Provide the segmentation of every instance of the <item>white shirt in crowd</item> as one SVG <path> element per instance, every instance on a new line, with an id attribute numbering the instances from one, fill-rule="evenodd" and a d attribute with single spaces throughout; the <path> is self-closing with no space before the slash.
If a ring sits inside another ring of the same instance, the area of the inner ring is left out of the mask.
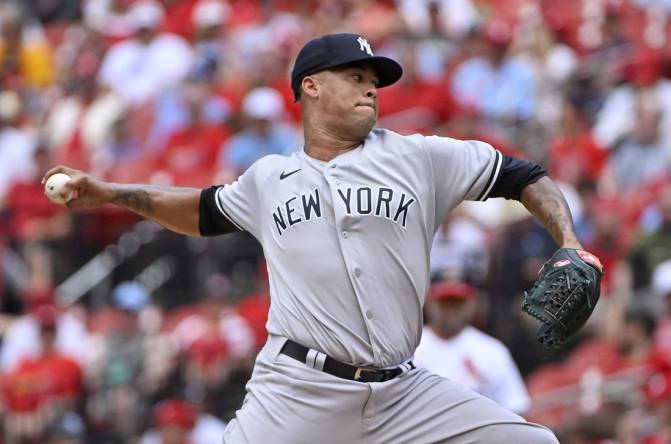
<path id="1" fill-rule="evenodd" d="M 25 180 L 33 174 L 34 167 L 33 156 L 36 144 L 36 141 L 30 132 L 8 126 L 0 130 L 0 202 L 5 198 L 7 193 L 14 182 L 21 179 Z"/>
<path id="2" fill-rule="evenodd" d="M 10 372 L 16 369 L 23 360 L 37 358 L 42 352 L 42 346 L 40 336 L 40 326 L 32 315 L 24 315 L 15 320 L 7 329 L 0 350 L 0 372 Z M 80 365 L 84 366 L 88 351 L 88 334 L 84 322 L 76 316 L 67 312 L 61 315 L 57 321 L 56 340 L 56 350 L 77 361 Z"/>
<path id="3" fill-rule="evenodd" d="M 471 326 L 467 326 L 456 336 L 448 340 L 439 337 L 429 328 L 424 328 L 420 344 L 416 351 L 414 362 L 418 365 L 460 384 L 493 400 L 505 407 L 518 413 L 526 411 L 530 405 L 530 400 L 522 378 L 508 350 L 499 340 L 484 333 Z"/>
<path id="4" fill-rule="evenodd" d="M 147 46 L 136 39 L 131 39 L 120 42 L 111 47 L 104 59 L 99 74 L 99 81 L 113 90 L 132 103 L 138 103 L 154 97 L 164 89 L 180 81 L 185 78 L 191 66 L 193 53 L 189 45 L 182 37 L 167 33 L 156 35 Z M 165 63 L 166 60 L 180 61 L 177 63 Z"/>

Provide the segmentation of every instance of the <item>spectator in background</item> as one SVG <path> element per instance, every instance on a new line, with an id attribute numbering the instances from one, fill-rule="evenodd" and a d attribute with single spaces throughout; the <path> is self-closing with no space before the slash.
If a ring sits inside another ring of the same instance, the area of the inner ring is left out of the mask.
<path id="1" fill-rule="evenodd" d="M 446 123 L 454 112 L 454 104 L 446 87 L 438 81 L 429 81 L 422 77 L 417 68 L 416 48 L 412 45 L 408 45 L 403 51 L 401 58 L 404 68 L 403 76 L 400 81 L 386 89 L 380 89 L 379 112 L 381 120 L 380 125 L 404 134 L 411 134 L 417 132 L 430 131 Z"/>
<path id="2" fill-rule="evenodd" d="M 117 115 L 124 111 L 125 105 L 121 99 L 110 94 L 102 94 L 96 84 L 96 78 L 103 56 L 104 49 L 99 35 L 88 29 L 81 27 L 71 27 L 64 35 L 64 40 L 57 50 L 61 88 L 60 97 L 52 103 L 51 112 L 46 115 L 42 133 L 45 143 L 58 163 L 66 162 L 86 166 L 93 159 L 96 171 L 101 171 L 98 158 L 100 146 Z"/>
<path id="3" fill-rule="evenodd" d="M 5 403 L 9 410 L 5 425 L 10 443 L 23 438 L 43 440 L 48 425 L 62 409 L 66 410 L 75 407 L 82 390 L 82 370 L 77 362 L 59 352 L 56 347 L 56 332 L 58 312 L 54 306 L 42 305 L 33 312 L 39 326 L 41 351 L 39 355 L 22 359 L 14 370 L 3 377 L 6 382 L 4 390 Z"/>
<path id="4" fill-rule="evenodd" d="M 634 124 L 629 134 L 614 148 L 607 165 L 609 178 L 614 182 L 616 191 L 621 194 L 627 194 L 644 184 L 652 181 L 665 175 L 671 164 L 671 151 L 669 147 L 669 140 L 664 139 L 660 131 L 660 124 L 661 112 L 656 102 L 645 96 L 638 96 Z"/>
<path id="5" fill-rule="evenodd" d="M 659 324 L 655 336 L 655 340 L 656 348 L 662 353 L 671 358 L 671 260 L 667 260 L 657 265 L 652 274 L 651 291 L 659 310 L 660 315 Z"/>
<path id="6" fill-rule="evenodd" d="M 170 137 L 190 126 L 205 126 L 209 127 L 222 126 L 231 117 L 232 105 L 226 99 L 215 94 L 212 89 L 215 87 L 213 66 L 204 65 L 193 69 L 185 81 L 176 88 L 168 90 L 159 96 L 155 102 L 153 126 L 148 135 L 148 149 L 156 154 L 164 149 Z M 226 130 L 225 125 L 222 130 Z"/>
<path id="7" fill-rule="evenodd" d="M 444 7 L 451 9 L 454 5 L 458 10 L 460 2 L 424 1 L 417 4 L 407 1 L 403 1 L 399 13 L 404 21 L 403 26 L 408 27 L 411 34 L 419 38 L 410 40 L 413 54 L 412 67 L 423 81 L 440 84 L 442 88 L 446 88 L 445 79 L 448 66 L 463 48 L 461 39 L 455 40 L 451 32 L 446 28 L 445 19 L 462 18 L 466 15 L 451 15 L 450 11 L 445 12 Z M 416 19 L 424 13 L 417 8 L 425 8 L 428 19 L 428 24 L 423 19 L 420 27 L 413 25 L 413 14 Z M 472 6 L 467 2 L 460 3 L 468 8 Z M 403 44 L 401 44 L 401 56 L 405 56 L 403 49 Z M 468 28 L 463 30 L 463 34 L 470 30 L 471 23 Z M 403 66 L 411 66 L 406 61 Z M 395 42 L 391 41 L 392 50 Z M 445 90 L 439 95 L 446 95 Z M 381 101 L 380 106 L 384 105 L 385 101 Z M 453 105 L 451 99 L 449 105 Z M 406 77 L 405 73 L 401 80 Z M 410 48 L 406 47 L 405 52 Z"/>
<path id="8" fill-rule="evenodd" d="M 475 109 L 488 118 L 510 123 L 527 120 L 533 117 L 536 112 L 536 78 L 532 67 L 525 59 L 509 54 L 508 50 L 513 38 L 513 31 L 508 23 L 498 20 L 487 23 L 481 32 L 480 53 L 466 60 L 457 67 L 454 73 L 451 86 L 454 98 L 461 106 Z"/>
<path id="9" fill-rule="evenodd" d="M 606 162 L 608 151 L 597 142 L 593 134 L 587 117 L 581 109 L 578 102 L 571 97 L 564 100 L 561 112 L 558 130 L 549 143 L 549 172 L 554 179 L 576 186 L 581 180 L 589 180 L 594 182 L 598 180 Z"/>
<path id="10" fill-rule="evenodd" d="M 190 436 L 191 440 L 191 444 L 208 444 L 220 442 L 227 424 L 219 418 L 220 414 L 215 407 L 218 407 L 214 401 L 216 398 L 216 394 L 208 391 L 202 391 L 197 397 L 197 399 L 193 396 L 186 398 L 195 411 L 197 416 L 196 421 Z M 230 392 L 224 394 L 229 396 Z"/>
<path id="11" fill-rule="evenodd" d="M 610 87 L 617 80 L 618 72 L 624 61 L 632 57 L 636 52 L 631 36 L 627 34 L 625 23 L 625 13 L 626 7 L 624 2 L 611 1 L 600 3 L 587 4 L 584 30 L 581 34 L 581 39 L 584 46 L 590 49 L 589 57 L 587 61 L 590 70 Z"/>
<path id="12" fill-rule="evenodd" d="M 653 309 L 642 304 L 629 306 L 624 315 L 623 324 L 616 339 L 618 350 L 624 360 L 620 365 L 622 369 L 630 366 L 645 365 L 649 360 L 654 349 L 654 339 L 657 322 L 657 317 Z"/>
<path id="13" fill-rule="evenodd" d="M 2 208 L 7 197 L 6 195 L 13 183 L 19 179 L 23 179 L 37 173 L 35 169 L 33 153 L 37 144 L 36 140 L 32 132 L 20 127 L 20 123 L 23 112 L 23 105 L 20 94 L 12 90 L 5 90 L 0 92 L 0 208 Z"/>
<path id="14" fill-rule="evenodd" d="M 165 14 L 160 4 L 152 0 L 140 0 L 133 5 L 129 12 L 135 31 L 134 37 L 113 45 L 103 60 L 98 79 L 101 84 L 108 87 L 131 103 L 139 104 L 158 95 L 163 89 L 176 84 L 186 76 L 192 64 L 193 56 L 192 49 L 183 38 L 173 34 L 157 32 Z"/>
<path id="15" fill-rule="evenodd" d="M 515 319 L 520 317 L 520 296 L 533 285 L 543 264 L 556 248 L 554 241 L 542 231 L 541 227 L 526 215 L 522 218 L 516 219 L 502 227 L 497 250 L 497 254 L 493 255 L 496 262 L 492 265 L 497 271 L 489 287 L 496 292 L 496 297 L 490 298 L 489 325 L 497 337 L 509 346 L 524 374 L 540 363 L 540 347 L 535 339 L 530 334 L 531 329 L 528 322 L 510 322 L 511 317 Z M 529 320 L 525 315 L 522 319 Z"/>
<path id="16" fill-rule="evenodd" d="M 194 74 L 182 87 L 178 103 L 173 103 L 172 109 L 162 109 L 162 117 L 168 120 L 184 119 L 181 123 L 174 122 L 176 127 L 168 136 L 165 148 L 154 153 L 155 158 L 152 171 L 165 171 L 174 185 L 203 187 L 212 182 L 215 174 L 220 147 L 232 134 L 223 121 L 228 114 L 229 106 L 224 100 L 212 94 L 211 84 L 205 74 Z M 172 116 L 167 115 L 172 111 Z"/>
<path id="17" fill-rule="evenodd" d="M 562 376 L 566 384 L 576 383 L 587 373 L 595 370 L 601 375 L 608 375 L 627 369 L 645 367 L 654 353 L 654 336 L 657 323 L 655 310 L 646 302 L 636 301 L 628 305 L 621 313 L 616 313 L 612 337 L 602 334 L 581 342 L 561 364 L 563 371 Z"/>
<path id="18" fill-rule="evenodd" d="M 82 9 L 83 17 L 86 27 L 93 30 L 109 42 L 114 43 L 126 38 L 131 37 L 136 30 L 136 26 L 129 11 L 135 0 L 87 0 L 83 2 Z"/>
<path id="19" fill-rule="evenodd" d="M 573 74 L 578 67 L 578 58 L 574 50 L 559 40 L 556 35 L 544 22 L 537 11 L 532 9 L 533 13 L 520 24 L 522 28 L 519 33 L 520 42 L 516 45 L 521 51 L 520 57 L 528 62 L 534 69 L 536 78 L 539 79 L 537 92 L 538 102 L 536 119 L 542 124 L 554 126 L 559 119 L 561 112 L 563 87 L 566 82 Z"/>
<path id="20" fill-rule="evenodd" d="M 0 371 L 8 372 L 14 370 L 22 361 L 40 356 L 43 352 L 43 344 L 40 338 L 40 327 L 38 311 L 43 306 L 49 306 L 53 304 L 53 296 L 50 289 L 36 289 L 28 292 L 24 295 L 24 304 L 27 308 L 26 313 L 13 321 L 5 332 L 0 352 Z M 83 367 L 88 349 L 88 336 L 84 322 L 75 312 L 69 310 L 57 313 L 55 346 L 59 352 L 73 359 Z"/>
<path id="21" fill-rule="evenodd" d="M 198 340 L 217 337 L 222 341 L 226 356 L 230 355 L 234 359 L 243 359 L 251 356 L 256 352 L 254 333 L 247 321 L 236 312 L 231 294 L 231 283 L 224 275 L 214 274 L 207 279 L 204 298 L 196 312 L 184 318 L 177 324 L 172 333 L 172 337 L 181 348 L 188 351 Z M 203 342 L 199 347 L 207 347 L 207 342 Z M 194 356 L 198 355 L 198 346 L 194 350 Z"/>
<path id="22" fill-rule="evenodd" d="M 488 273 L 490 258 L 488 233 L 484 226 L 468 214 L 462 207 L 451 213 L 438 229 L 433 240 L 430 259 L 432 273 L 440 273 L 446 270 L 452 270 L 463 275 L 463 271 L 467 270 L 467 278 L 470 282 L 483 283 Z"/>
<path id="23" fill-rule="evenodd" d="M 590 225 L 583 234 L 583 246 L 599 257 L 605 269 L 612 271 L 605 274 L 601 282 L 602 288 L 602 296 L 608 296 L 615 286 L 620 262 L 626 258 L 628 245 L 631 239 L 631 229 L 624 224 L 624 218 L 620 211 L 623 203 L 616 199 L 608 199 L 602 198 L 586 203 L 585 207 L 588 214 L 586 221 Z"/>
<path id="24" fill-rule="evenodd" d="M 645 444 L 665 444 L 671 442 L 671 354 L 662 352 L 652 356 L 650 363 L 650 372 L 648 377 L 643 386 L 643 394 L 648 408 L 645 412 L 649 419 L 652 415 L 652 420 L 644 421 L 638 421 L 638 423 L 631 424 L 633 430 L 639 432 L 639 436 L 644 435 L 646 439 Z"/>
<path id="25" fill-rule="evenodd" d="M 183 358 L 183 371 L 188 389 L 193 389 L 200 388 L 205 391 L 217 393 L 225 384 L 233 368 L 233 361 L 228 344 L 222 337 L 215 334 L 202 335 L 192 342 L 186 349 Z"/>
<path id="26" fill-rule="evenodd" d="M 51 285 L 51 282 L 59 282 L 63 273 L 68 273 L 71 266 L 70 255 L 65 252 L 56 254 L 53 248 L 62 248 L 68 243 L 73 233 L 73 218 L 64 209 L 44 198 L 44 186 L 40 181 L 41 174 L 53 166 L 50 159 L 50 153 L 45 149 L 41 147 L 35 150 L 33 155 L 35 167 L 28 176 L 17 179 L 13 184 L 8 192 L 6 205 L 7 218 L 6 225 L 11 244 L 16 247 L 24 259 L 31 263 L 30 255 L 41 254 L 46 260 L 44 279 L 45 284 Z"/>
<path id="27" fill-rule="evenodd" d="M 477 9 L 471 0 L 397 0 L 399 12 L 411 33 L 417 36 L 425 36 L 435 29 L 434 24 L 438 25 L 441 31 L 452 38 L 457 39 L 461 37 L 476 25 L 479 18 Z"/>
<path id="28" fill-rule="evenodd" d="M 230 12 L 230 8 L 224 1 L 210 0 L 200 0 L 196 5 L 193 10 L 191 18 L 194 26 L 194 39 L 193 43 L 194 51 L 194 65 L 192 71 L 206 73 L 211 76 L 215 74 L 220 60 L 225 54 L 227 49 L 225 45 L 225 41 L 222 37 L 223 31 L 223 26 Z"/>
<path id="29" fill-rule="evenodd" d="M 142 159 L 142 142 L 140 136 L 134 133 L 132 125 L 132 117 L 127 113 L 122 113 L 117 115 L 113 121 L 103 140 L 94 153 L 92 161 L 99 174 L 104 176 L 113 178 L 120 181 L 132 181 L 137 180 L 137 176 L 133 175 Z"/>
<path id="30" fill-rule="evenodd" d="M 55 75 L 55 70 L 52 50 L 50 45 L 42 33 L 42 30 L 38 23 L 27 23 L 24 19 L 20 6 L 20 2 L 9 1 L 2 4 L 0 8 L 0 87 L 5 88 L 19 89 L 24 88 L 41 89 L 46 87 L 53 82 Z"/>
<path id="31" fill-rule="evenodd" d="M 478 330 L 471 325 L 476 309 L 476 289 L 464 282 L 454 281 L 443 281 L 432 285 L 426 304 L 428 326 L 423 331 L 421 340 L 415 354 L 416 364 L 479 393 L 518 413 L 526 411 L 530 405 L 529 397 L 519 372 L 508 350 L 500 341 Z"/>
<path id="32" fill-rule="evenodd" d="M 618 65 L 620 74 L 624 82 L 609 91 L 602 106 L 595 117 L 594 130 L 595 137 L 599 143 L 607 147 L 613 147 L 629 134 L 635 131 L 642 101 L 656 104 L 660 113 L 659 120 L 660 129 L 666 143 L 670 143 L 671 125 L 671 80 L 663 76 L 663 66 L 664 62 L 661 55 L 649 48 L 639 48 L 624 62 Z"/>
<path id="33" fill-rule="evenodd" d="M 199 444 L 191 439 L 191 434 L 196 422 L 196 413 L 188 403 L 179 399 L 167 399 L 159 403 L 153 408 L 152 415 L 153 423 L 155 428 L 146 432 L 140 439 L 139 444 Z"/>
<path id="34" fill-rule="evenodd" d="M 89 382 L 92 391 L 87 407 L 88 417 L 97 433 L 98 438 L 110 434 L 118 439 L 127 440 L 136 435 L 141 429 L 143 416 L 147 413 L 149 397 L 164 384 L 159 375 L 152 374 L 149 363 L 156 351 L 151 348 L 151 343 L 139 324 L 139 312 L 149 304 L 149 294 L 141 284 L 127 281 L 118 285 L 112 292 L 112 299 L 119 311 L 119 324 L 114 332 L 94 339 L 90 345 Z M 169 371 L 168 363 L 163 363 L 166 372 Z"/>
<path id="35" fill-rule="evenodd" d="M 287 154 L 297 149 L 300 141 L 297 130 L 284 122 L 284 104 L 281 94 L 272 88 L 260 87 L 249 92 L 243 102 L 243 111 L 245 119 L 244 128 L 241 132 L 232 137 L 229 142 L 222 147 L 219 158 L 219 167 L 230 167 L 238 173 L 242 173 L 252 164 L 260 158 L 270 154 Z"/>
<path id="36" fill-rule="evenodd" d="M 649 233 L 642 232 L 634 242 L 627 258 L 632 271 L 633 289 L 640 289 L 648 286 L 652 275 L 652 271 L 661 263 L 671 258 L 671 185 L 667 185 L 661 190 L 656 204 L 660 214 L 660 221 L 655 230 Z"/>

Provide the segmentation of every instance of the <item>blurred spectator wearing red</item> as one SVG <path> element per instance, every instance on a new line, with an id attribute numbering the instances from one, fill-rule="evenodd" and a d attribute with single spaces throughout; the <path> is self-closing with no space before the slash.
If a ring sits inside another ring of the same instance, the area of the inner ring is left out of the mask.
<path id="1" fill-rule="evenodd" d="M 591 224 L 589 232 L 583 236 L 583 245 L 585 249 L 597 255 L 608 272 L 604 276 L 602 280 L 602 296 L 608 296 L 614 287 L 621 261 L 625 259 L 630 241 L 632 236 L 631 229 L 625 225 L 621 212 L 623 204 L 619 199 L 600 198 L 586 203 L 585 211 Z"/>
<path id="2" fill-rule="evenodd" d="M 42 350 L 39 356 L 22 359 L 15 370 L 3 376 L 4 402 L 8 411 L 5 426 L 9 436 L 15 439 L 30 438 L 39 440 L 49 424 L 61 410 L 74 407 L 82 390 L 82 370 L 77 362 L 60 353 L 56 348 L 56 331 L 58 311 L 53 305 L 41 305 L 35 309 L 34 315 L 39 325 Z"/>
<path id="3" fill-rule="evenodd" d="M 28 244 L 36 242 L 62 239 L 70 233 L 72 228 L 71 216 L 60 207 L 44 198 L 44 186 L 41 182 L 42 174 L 53 166 L 51 162 L 49 152 L 43 148 L 38 148 L 33 152 L 34 168 L 30 175 L 14 182 L 8 193 L 6 207 L 9 214 L 8 234 L 15 242 L 24 242 Z"/>
<path id="4" fill-rule="evenodd" d="M 209 277 L 205 286 L 205 294 L 203 300 L 198 306 L 187 309 L 184 314 L 176 313 L 177 318 L 182 317 L 175 326 L 170 327 L 172 337 L 180 347 L 186 351 L 187 357 L 193 357 L 195 363 L 201 367 L 206 367 L 220 359 L 226 360 L 230 357 L 234 359 L 244 359 L 253 356 L 257 350 L 254 332 L 248 321 L 238 313 L 230 294 L 231 285 L 228 279 L 222 275 L 215 274 Z M 212 349 L 212 354 L 206 351 Z M 221 357 L 217 358 L 218 353 Z"/>
<path id="5" fill-rule="evenodd" d="M 170 177 L 172 184 L 184 186 L 204 187 L 213 182 L 214 176 L 217 171 L 217 160 L 220 148 L 230 135 L 230 130 L 223 123 L 224 112 L 212 108 L 220 104 L 214 102 L 210 97 L 211 90 L 206 80 L 192 79 L 184 85 L 184 106 L 187 116 L 183 127 L 175 130 L 168 138 L 165 149 L 154 154 L 155 158 L 152 171 L 165 171 Z"/>
<path id="6" fill-rule="evenodd" d="M 52 307 L 54 303 L 52 289 L 40 285 L 38 280 L 33 283 L 33 288 L 26 290 L 22 297 L 27 312 L 12 321 L 4 333 L 2 345 L 0 349 L 0 371 L 9 372 L 15 370 L 24 360 L 35 359 L 44 354 L 43 348 L 44 344 L 40 337 L 40 323 L 37 310 L 43 306 Z M 55 347 L 60 353 L 73 359 L 81 365 L 85 363 L 88 350 L 88 335 L 83 321 L 74 311 L 70 310 L 57 311 Z"/>
<path id="7" fill-rule="evenodd" d="M 196 413 L 188 403 L 179 399 L 167 399 L 159 403 L 153 408 L 152 415 L 153 422 L 155 429 L 147 431 L 140 440 L 138 444 L 197 444 L 191 439 L 190 434 L 196 423 Z"/>
<path id="8" fill-rule="evenodd" d="M 388 88 L 380 90 L 379 97 L 379 112 L 380 120 L 379 125 L 389 128 L 404 134 L 411 134 L 417 132 L 429 131 L 447 122 L 455 111 L 452 99 L 446 86 L 440 82 L 425 80 L 417 70 L 416 48 L 409 46 L 402 53 L 401 62 L 404 67 L 404 73 L 400 81 Z"/>
<path id="9" fill-rule="evenodd" d="M 550 142 L 549 151 L 549 174 L 555 179 L 569 184 L 576 185 L 582 180 L 590 180 L 595 182 L 599 179 L 609 152 L 597 143 L 591 131 L 587 118 L 577 104 L 569 98 L 563 102 L 558 132 Z"/>

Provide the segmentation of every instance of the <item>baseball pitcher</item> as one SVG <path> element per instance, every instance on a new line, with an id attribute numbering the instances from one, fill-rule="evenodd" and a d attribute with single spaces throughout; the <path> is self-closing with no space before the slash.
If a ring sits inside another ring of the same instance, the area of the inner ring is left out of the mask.
<path id="1" fill-rule="evenodd" d="M 559 345 L 585 322 L 598 298 L 599 260 L 583 251 L 574 231 L 571 216 L 562 194 L 540 166 L 503 155 L 487 143 L 421 135 L 404 136 L 376 127 L 378 90 L 395 82 L 402 76 L 402 67 L 392 59 L 376 56 L 367 40 L 356 34 L 332 34 L 309 41 L 297 55 L 291 80 L 295 98 L 301 106 L 305 143 L 303 149 L 287 157 L 272 155 L 255 162 L 235 183 L 201 190 L 107 183 L 66 167 L 56 167 L 46 174 L 64 173 L 72 176 L 62 192 L 74 194 L 67 206 L 91 208 L 113 202 L 182 234 L 212 236 L 243 230 L 253 234 L 262 244 L 268 264 L 271 295 L 267 342 L 258 356 L 245 401 L 225 432 L 225 443 L 505 443 L 528 444 L 558 443 L 549 429 L 528 422 L 494 402 L 416 366 L 411 362 L 422 332 L 422 310 L 429 283 L 429 253 L 434 232 L 450 210 L 464 200 L 484 200 L 493 196 L 519 200 L 546 227 L 561 248 L 543 270 L 536 286 L 526 298 L 524 308 L 543 322 L 538 339 L 551 346 Z"/>

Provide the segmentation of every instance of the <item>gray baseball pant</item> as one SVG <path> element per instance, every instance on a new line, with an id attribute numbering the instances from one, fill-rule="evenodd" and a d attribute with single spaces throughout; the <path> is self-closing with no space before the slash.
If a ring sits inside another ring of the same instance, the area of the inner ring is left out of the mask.
<path id="1" fill-rule="evenodd" d="M 253 375 L 247 386 L 247 394 L 240 410 L 229 424 L 224 436 L 224 444 L 335 444 L 339 443 L 392 444 L 410 443 L 483 444 L 559 444 L 552 432 L 543 426 L 529 422 L 498 404 L 447 379 L 438 376 L 424 369 L 411 370 L 387 382 L 367 383 L 346 380 L 312 368 L 280 352 L 286 338 L 272 336 L 258 355 Z"/>

